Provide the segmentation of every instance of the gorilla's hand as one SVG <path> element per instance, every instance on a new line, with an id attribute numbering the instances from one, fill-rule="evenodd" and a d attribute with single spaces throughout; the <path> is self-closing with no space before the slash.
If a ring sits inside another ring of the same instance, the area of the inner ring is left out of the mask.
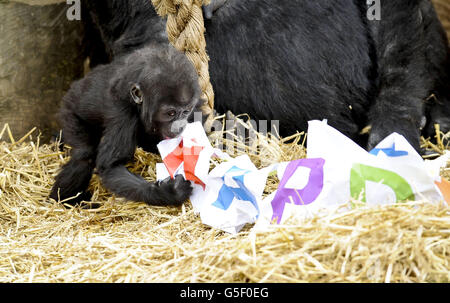
<path id="1" fill-rule="evenodd" d="M 173 180 L 169 177 L 165 179 L 159 183 L 159 192 L 161 196 L 166 200 L 167 205 L 179 206 L 183 204 L 189 198 L 191 194 L 193 189 L 190 181 L 185 180 L 182 175 L 177 175 Z"/>

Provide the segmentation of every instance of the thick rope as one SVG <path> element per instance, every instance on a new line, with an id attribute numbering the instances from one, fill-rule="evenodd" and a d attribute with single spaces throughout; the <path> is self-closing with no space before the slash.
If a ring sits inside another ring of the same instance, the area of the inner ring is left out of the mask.
<path id="1" fill-rule="evenodd" d="M 200 86 L 202 90 L 202 98 L 208 101 L 202 108 L 203 114 L 208 115 L 209 122 L 213 118 L 214 100 L 214 94 L 210 79 L 208 67 L 209 58 L 206 52 L 206 43 L 204 35 L 205 30 L 203 17 L 202 6 L 210 3 L 210 0 L 151 0 L 158 14 L 162 17 L 167 17 L 166 29 L 169 41 L 177 49 L 185 53 L 194 65 L 198 73 Z"/>

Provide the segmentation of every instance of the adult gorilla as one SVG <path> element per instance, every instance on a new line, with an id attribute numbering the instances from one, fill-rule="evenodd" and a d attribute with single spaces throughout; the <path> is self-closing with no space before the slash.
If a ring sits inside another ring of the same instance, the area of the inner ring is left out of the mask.
<path id="1" fill-rule="evenodd" d="M 429 0 L 392 0 L 383 2 L 381 8 L 381 21 L 368 21 L 366 1 L 350 0 L 335 1 L 321 0 L 314 1 L 304 0 L 212 0 L 219 2 L 220 6 L 206 23 L 207 50 L 210 57 L 210 73 L 216 96 L 215 105 L 218 112 L 248 113 L 254 120 L 279 120 L 281 134 L 285 135 L 307 128 L 307 121 L 313 119 L 328 119 L 328 123 L 365 147 L 371 148 L 394 130 L 404 135 L 415 148 L 419 149 L 420 129 L 426 135 L 431 135 L 433 123 L 440 123 L 442 131 L 450 130 L 450 52 L 444 31 Z M 92 64 L 108 62 L 113 58 L 133 51 L 152 41 L 167 43 L 164 20 L 157 16 L 149 0 L 95 0 L 85 2 L 90 18 L 84 18 L 97 32 L 91 34 L 100 36 L 103 45 L 92 53 Z M 359 133 L 369 124 L 371 129 L 368 139 Z"/>

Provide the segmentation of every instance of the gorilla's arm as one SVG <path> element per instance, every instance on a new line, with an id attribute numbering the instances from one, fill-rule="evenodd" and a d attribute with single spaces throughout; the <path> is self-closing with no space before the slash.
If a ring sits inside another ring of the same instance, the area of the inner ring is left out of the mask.
<path id="1" fill-rule="evenodd" d="M 169 178 L 159 183 L 150 183 L 141 177 L 130 172 L 125 166 L 126 163 L 132 160 L 136 146 L 136 133 L 138 121 L 136 117 L 131 116 L 129 117 L 123 116 L 108 122 L 99 145 L 96 163 L 98 172 L 102 180 L 103 185 L 109 190 L 117 195 L 133 201 L 142 201 L 152 205 L 180 205 L 189 198 L 192 189 L 189 182 L 185 181 L 182 176 L 178 176 L 174 179 Z"/>

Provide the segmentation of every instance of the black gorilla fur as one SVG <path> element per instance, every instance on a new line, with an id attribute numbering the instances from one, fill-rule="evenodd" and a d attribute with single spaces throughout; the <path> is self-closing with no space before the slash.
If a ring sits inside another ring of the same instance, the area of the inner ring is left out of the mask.
<path id="1" fill-rule="evenodd" d="M 420 128 L 426 137 L 434 134 L 433 125 L 438 122 L 444 132 L 450 130 L 450 53 L 445 33 L 429 0 L 390 0 L 381 2 L 381 21 L 368 21 L 366 0 L 319 1 L 299 0 L 213 0 L 208 13 L 215 11 L 210 21 L 206 19 L 206 40 L 210 63 L 211 80 L 215 91 L 215 105 L 218 112 L 248 113 L 254 120 L 279 120 L 281 135 L 288 135 L 298 130 L 306 130 L 308 119 L 328 119 L 329 123 L 360 144 L 369 149 L 394 130 L 402 134 L 419 150 Z M 94 63 L 110 60 L 119 54 L 132 52 L 151 41 L 165 39 L 165 21 L 157 16 L 149 0 L 96 0 L 86 2 L 88 27 L 93 28 L 101 38 L 102 43 L 93 53 Z M 372 125 L 369 137 L 359 134 L 366 125 Z"/>
<path id="2" fill-rule="evenodd" d="M 438 122 L 444 132 L 450 130 L 450 52 L 444 31 L 429 0 L 395 0 L 383 1 L 381 7 L 381 21 L 368 21 L 366 0 L 317 1 L 303 0 L 214 0 L 207 9 L 206 32 L 207 48 L 210 58 L 210 73 L 216 96 L 215 103 L 218 112 L 248 113 L 254 120 L 279 120 L 281 135 L 288 135 L 298 130 L 306 130 L 308 119 L 323 119 L 363 146 L 370 149 L 393 130 L 403 134 L 415 148 L 419 149 L 420 128 L 425 136 L 433 135 L 433 125 Z M 83 17 L 91 46 L 90 51 L 91 65 L 111 63 L 94 69 L 85 79 L 74 83 L 64 100 L 62 114 L 64 139 L 73 147 L 71 159 L 57 177 L 50 197 L 63 199 L 85 191 L 95 166 L 105 186 L 120 196 L 153 204 L 171 203 L 178 205 L 189 196 L 191 189 L 188 182 L 180 177 L 157 184 L 151 184 L 131 173 L 123 165 L 132 158 L 136 144 L 153 149 L 160 138 L 151 134 L 157 120 L 161 123 L 160 135 L 167 136 L 171 124 L 153 116 L 152 111 L 166 110 L 167 101 L 161 102 L 155 91 L 146 90 L 146 82 L 166 87 L 168 91 L 180 91 L 180 79 L 187 78 L 194 99 L 198 99 L 198 89 L 194 70 L 180 54 L 153 61 L 168 43 L 165 31 L 165 21 L 156 14 L 150 0 L 92 0 L 83 2 Z M 132 83 L 141 83 L 144 87 L 144 115 L 140 115 L 128 92 Z M 163 70 L 159 75 L 143 79 L 138 70 L 145 67 L 150 76 L 152 70 Z M 195 102 L 191 101 L 187 110 L 178 100 L 173 106 L 181 112 L 190 112 Z M 360 134 L 366 125 L 372 125 L 369 137 Z M 167 88 L 166 83 L 174 83 L 173 88 Z M 86 197 L 82 194 L 75 202 Z"/>
<path id="3" fill-rule="evenodd" d="M 64 200 L 81 193 L 77 198 L 68 200 L 67 203 L 73 204 L 90 198 L 86 191 L 95 167 L 104 186 L 113 192 L 130 200 L 142 201 L 152 205 L 179 205 L 189 198 L 192 190 L 190 182 L 179 176 L 174 179 L 169 178 L 159 183 L 149 183 L 141 177 L 128 171 L 125 165 L 133 159 L 136 145 L 152 147 L 163 138 L 176 136 L 183 130 L 189 115 L 199 103 L 200 92 L 196 71 L 185 55 L 177 51 L 167 43 L 153 43 L 130 54 L 116 57 L 111 64 L 95 67 L 84 79 L 74 82 L 64 98 L 60 112 L 60 118 L 63 124 L 64 139 L 72 148 L 70 161 L 64 165 L 55 182 L 50 197 L 56 200 Z"/>

